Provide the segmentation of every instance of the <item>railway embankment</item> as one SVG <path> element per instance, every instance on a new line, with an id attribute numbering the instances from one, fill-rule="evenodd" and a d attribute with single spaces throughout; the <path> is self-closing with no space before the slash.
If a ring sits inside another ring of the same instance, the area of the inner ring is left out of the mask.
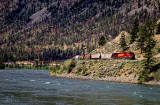
<path id="1" fill-rule="evenodd" d="M 100 80 L 114 82 L 132 83 L 138 83 L 138 77 L 140 73 L 143 68 L 140 60 L 115 60 L 111 59 L 113 60 L 68 60 L 64 62 L 64 64 L 59 67 L 55 68 L 52 69 L 52 75 L 61 77 L 74 78 L 83 79 Z M 144 84 L 149 84 L 160 85 L 160 82 L 153 80 L 155 81 L 147 82 Z"/>

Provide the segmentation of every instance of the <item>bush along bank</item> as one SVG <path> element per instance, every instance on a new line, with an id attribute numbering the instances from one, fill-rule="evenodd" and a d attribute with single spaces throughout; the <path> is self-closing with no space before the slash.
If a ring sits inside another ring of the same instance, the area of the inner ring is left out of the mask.
<path id="1" fill-rule="evenodd" d="M 51 70 L 51 74 L 55 76 L 65 77 L 72 78 L 88 79 L 99 80 L 110 81 L 114 82 L 139 83 L 138 80 L 139 76 L 143 70 L 143 65 L 142 67 L 141 61 L 135 60 L 66 60 L 63 65 L 55 67 Z M 154 81 L 156 76 L 157 81 L 159 80 L 160 78 L 159 78 L 157 73 L 154 73 L 152 77 L 153 77 Z M 155 83 L 151 83 L 149 84 L 153 84 Z"/>
<path id="2" fill-rule="evenodd" d="M 5 65 L 1 62 L 0 63 L 0 69 L 5 69 Z"/>
<path id="3" fill-rule="evenodd" d="M 116 81 L 119 82 L 130 82 L 137 83 L 138 74 L 142 68 L 141 64 L 139 61 L 133 60 L 66 60 L 63 65 L 60 66 L 58 70 L 51 71 L 53 75 L 63 76 L 61 75 L 62 73 L 64 77 L 70 75 L 70 78 L 79 78 L 80 75 L 82 77 L 82 79 L 88 77 L 89 79 L 100 80 Z"/>
<path id="4" fill-rule="evenodd" d="M 51 67 L 47 65 L 31 65 L 17 64 L 5 64 L 5 67 L 8 68 L 22 69 L 30 69 L 43 70 L 50 70 Z"/>

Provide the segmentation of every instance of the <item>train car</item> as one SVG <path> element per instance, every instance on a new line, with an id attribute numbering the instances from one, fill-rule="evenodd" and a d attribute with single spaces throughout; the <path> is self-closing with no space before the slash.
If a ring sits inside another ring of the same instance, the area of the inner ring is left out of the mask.
<path id="1" fill-rule="evenodd" d="M 81 60 L 85 59 L 84 58 L 84 55 L 79 55 L 78 59 Z"/>
<path id="2" fill-rule="evenodd" d="M 73 59 L 78 60 L 79 59 L 79 55 L 75 55 L 77 56 L 73 57 Z"/>
<path id="3" fill-rule="evenodd" d="M 91 54 L 85 54 L 84 57 L 84 59 L 91 59 Z"/>
<path id="4" fill-rule="evenodd" d="M 101 54 L 92 54 L 91 57 L 91 59 L 101 59 Z"/>
<path id="5" fill-rule="evenodd" d="M 112 58 L 115 59 L 135 59 L 135 54 L 132 52 L 124 52 L 122 53 L 112 53 Z"/>
<path id="6" fill-rule="evenodd" d="M 111 59 L 112 55 L 112 53 L 108 54 L 101 54 L 101 59 Z"/>

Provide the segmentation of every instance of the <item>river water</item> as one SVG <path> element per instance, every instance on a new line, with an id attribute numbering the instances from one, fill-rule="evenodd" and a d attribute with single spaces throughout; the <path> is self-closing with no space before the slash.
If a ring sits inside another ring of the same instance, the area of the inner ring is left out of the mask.
<path id="1" fill-rule="evenodd" d="M 4 70 L 0 70 L 0 105 L 160 105 L 160 86 L 156 86 L 140 85 L 134 84 L 118 83 L 99 81 L 83 80 L 77 79 L 70 79 L 51 76 L 50 77 L 49 71 L 43 70 L 26 70 L 14 69 L 8 70 L 10 69 L 6 69 Z"/>

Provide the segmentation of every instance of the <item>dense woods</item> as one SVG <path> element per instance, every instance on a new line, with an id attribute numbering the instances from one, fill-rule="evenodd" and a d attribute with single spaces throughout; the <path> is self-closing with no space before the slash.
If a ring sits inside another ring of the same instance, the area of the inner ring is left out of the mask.
<path id="1" fill-rule="evenodd" d="M 122 31 L 126 31 L 130 32 L 133 36 L 131 43 L 135 41 L 134 36 L 140 30 L 144 31 L 142 26 L 138 31 L 139 24 L 142 25 L 146 23 L 146 21 L 152 18 L 156 18 L 156 19 L 160 17 L 160 0 L 154 0 L 153 1 L 147 0 L 115 0 L 54 0 L 8 0 L 4 1 L 0 1 L 0 58 L 4 61 L 12 61 L 14 62 L 18 60 L 22 61 L 27 60 L 37 60 L 50 61 L 54 60 L 71 58 L 75 55 L 84 53 L 89 53 L 97 47 L 98 47 L 98 40 L 101 36 L 105 37 L 106 41 L 115 37 Z M 133 28 L 135 30 L 130 30 Z M 159 31 L 156 32 L 159 33 Z"/>

